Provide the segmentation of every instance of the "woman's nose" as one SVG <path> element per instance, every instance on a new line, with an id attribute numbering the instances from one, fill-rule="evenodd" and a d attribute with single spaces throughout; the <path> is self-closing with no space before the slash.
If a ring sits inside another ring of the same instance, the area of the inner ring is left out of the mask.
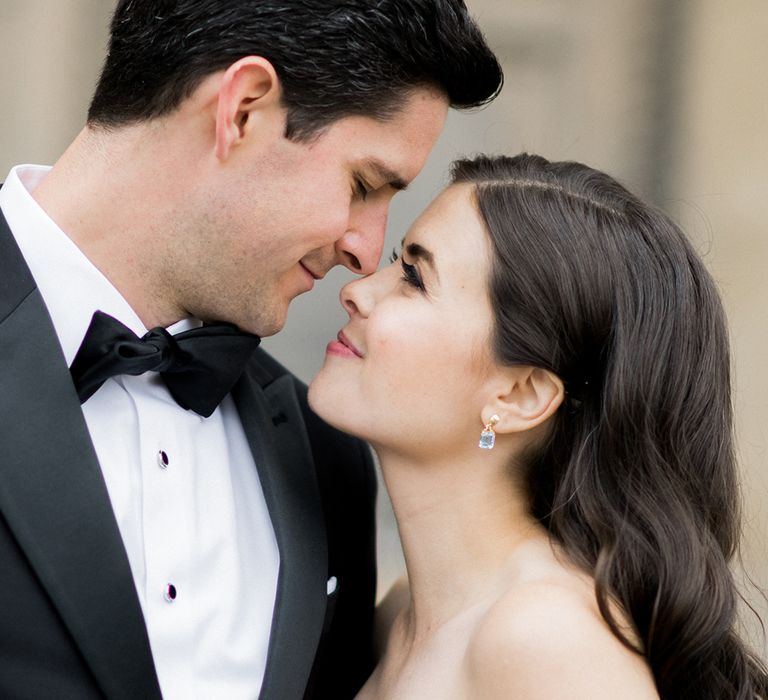
<path id="1" fill-rule="evenodd" d="M 341 305 L 347 312 L 351 318 L 358 316 L 365 318 L 369 316 L 379 299 L 390 285 L 387 280 L 392 275 L 388 275 L 389 268 L 385 268 L 368 276 L 350 281 L 341 289 L 340 296 Z"/>
<path id="2" fill-rule="evenodd" d="M 361 309 L 362 302 L 360 297 L 364 294 L 364 290 L 358 289 L 367 278 L 359 278 L 348 283 L 340 290 L 340 301 L 342 306 L 348 314 L 351 319 L 357 316 L 367 316 Z"/>

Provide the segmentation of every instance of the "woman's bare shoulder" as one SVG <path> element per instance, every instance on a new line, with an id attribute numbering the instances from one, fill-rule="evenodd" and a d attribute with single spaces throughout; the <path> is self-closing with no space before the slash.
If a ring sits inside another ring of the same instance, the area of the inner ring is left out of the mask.
<path id="1" fill-rule="evenodd" d="M 614 636 L 600 615 L 591 588 L 575 577 L 545 577 L 514 586 L 495 602 L 478 621 L 468 646 L 467 657 L 468 680 L 475 696 L 486 698 L 524 697 L 532 700 L 555 697 L 586 698 L 597 700 L 620 697 L 629 700 L 650 700 L 658 698 L 652 676 L 642 656 L 631 651 Z"/>

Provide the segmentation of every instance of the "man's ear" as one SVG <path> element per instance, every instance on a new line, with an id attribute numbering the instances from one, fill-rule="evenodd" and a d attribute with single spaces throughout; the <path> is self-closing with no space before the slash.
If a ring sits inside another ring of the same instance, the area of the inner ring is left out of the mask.
<path id="1" fill-rule="evenodd" d="M 220 160 L 226 160 L 232 148 L 239 144 L 254 124 L 257 115 L 282 116 L 281 89 L 280 82 L 273 66 L 265 57 L 249 56 L 241 59 L 229 66 L 224 73 L 219 88 L 216 115 L 216 157 Z"/>
<path id="2" fill-rule="evenodd" d="M 543 423 L 554 414 L 562 403 L 564 398 L 564 386 L 562 380 L 552 372 L 537 367 L 517 366 L 501 370 L 497 381 L 495 394 L 483 408 L 481 416 L 484 425 L 488 423 L 493 415 L 498 416 L 499 420 L 494 426 L 496 433 L 520 433 L 534 428 Z"/>

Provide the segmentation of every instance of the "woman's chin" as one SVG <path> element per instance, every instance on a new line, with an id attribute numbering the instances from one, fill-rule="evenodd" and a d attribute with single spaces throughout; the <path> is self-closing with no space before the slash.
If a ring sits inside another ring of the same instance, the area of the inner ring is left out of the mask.
<path id="1" fill-rule="evenodd" d="M 310 407 L 317 415 L 323 417 L 323 405 L 322 398 L 317 396 L 319 392 L 318 387 L 318 376 L 316 376 L 310 383 L 308 387 L 308 393 L 307 400 Z"/>
<path id="2" fill-rule="evenodd" d="M 336 392 L 331 391 L 324 379 L 321 371 L 320 375 L 316 376 L 309 385 L 308 392 L 308 404 L 313 411 L 328 424 L 344 432 L 356 434 L 350 424 L 350 417 L 343 408 L 343 402 Z"/>

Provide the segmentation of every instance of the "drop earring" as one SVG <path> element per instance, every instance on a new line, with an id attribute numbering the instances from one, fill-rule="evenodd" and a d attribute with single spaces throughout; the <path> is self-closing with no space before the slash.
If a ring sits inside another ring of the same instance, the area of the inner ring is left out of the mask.
<path id="1" fill-rule="evenodd" d="M 495 438 L 496 436 L 493 428 L 500 420 L 498 415 L 494 414 L 490 418 L 488 422 L 481 433 L 480 439 L 478 445 L 479 448 L 484 449 L 493 449 L 495 442 Z"/>

